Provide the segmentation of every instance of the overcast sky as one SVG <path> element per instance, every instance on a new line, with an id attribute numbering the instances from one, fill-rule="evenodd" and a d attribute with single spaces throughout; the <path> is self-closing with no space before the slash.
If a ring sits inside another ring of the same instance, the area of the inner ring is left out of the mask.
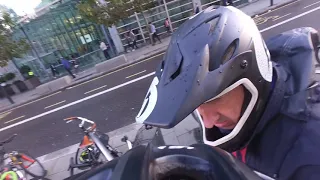
<path id="1" fill-rule="evenodd" d="M 13 9 L 17 14 L 23 16 L 23 15 L 28 14 L 34 13 L 34 8 L 42 1 L 40 0 L 0 0 L 0 4 L 1 4 Z"/>

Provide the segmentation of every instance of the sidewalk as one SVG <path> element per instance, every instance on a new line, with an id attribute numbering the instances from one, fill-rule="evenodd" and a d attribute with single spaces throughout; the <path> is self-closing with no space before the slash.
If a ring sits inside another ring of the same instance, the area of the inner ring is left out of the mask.
<path id="1" fill-rule="evenodd" d="M 125 55 L 128 61 L 128 63 L 123 64 L 119 67 L 112 69 L 117 69 L 126 65 L 131 64 L 160 53 L 165 51 L 170 41 L 170 37 L 162 39 L 162 43 L 154 45 L 147 45 L 138 49 L 135 51 L 127 53 Z M 12 96 L 13 101 L 14 99 L 15 104 L 11 104 L 7 99 L 0 99 L 0 111 L 2 111 L 19 105 L 27 102 L 50 94 L 56 91 L 45 92 L 40 89 L 35 89 L 24 93 Z M 251 16 L 256 14 L 260 14 L 268 9 L 276 7 L 289 2 L 293 0 L 274 0 L 274 6 L 270 8 L 270 0 L 257 0 L 250 3 L 244 4 L 239 7 L 242 11 Z M 113 70 L 100 73 L 96 72 L 96 68 L 94 67 L 81 72 L 77 74 L 77 78 L 68 80 L 71 83 L 61 89 L 66 87 L 74 85 L 88 80 L 109 72 Z"/>

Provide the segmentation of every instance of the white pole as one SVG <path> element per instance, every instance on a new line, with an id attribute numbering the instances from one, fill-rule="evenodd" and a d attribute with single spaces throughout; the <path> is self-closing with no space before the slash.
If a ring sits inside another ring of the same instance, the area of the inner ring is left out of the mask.
<path id="1" fill-rule="evenodd" d="M 140 30 L 142 37 L 144 41 L 145 44 L 146 42 L 145 38 L 144 33 L 141 27 L 140 21 L 136 12 L 135 11 L 135 16 Z"/>
<path id="2" fill-rule="evenodd" d="M 173 32 L 173 30 L 171 20 L 167 7 L 166 0 L 163 0 L 164 5 L 165 9 L 169 22 L 170 27 L 170 31 Z"/>

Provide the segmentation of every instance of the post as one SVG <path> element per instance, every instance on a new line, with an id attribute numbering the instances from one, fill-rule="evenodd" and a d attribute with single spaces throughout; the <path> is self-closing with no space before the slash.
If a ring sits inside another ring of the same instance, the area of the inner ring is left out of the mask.
<path id="1" fill-rule="evenodd" d="M 41 61 L 40 57 L 33 45 L 30 39 L 29 38 L 21 25 L 20 26 L 19 24 L 20 28 L 28 41 L 28 42 L 30 45 L 33 51 L 37 58 L 41 68 L 42 68 L 45 73 L 45 74 L 49 76 L 47 71 L 46 70 L 46 69 Z"/>
<path id="2" fill-rule="evenodd" d="M 163 0 L 164 5 L 165 9 L 169 22 L 171 32 L 173 32 L 173 30 L 171 20 L 167 7 L 166 0 Z"/>
<path id="3" fill-rule="evenodd" d="M 114 50 L 113 46 L 112 45 L 109 37 L 107 33 L 104 25 L 100 25 L 101 27 L 101 29 L 110 47 L 112 53 L 116 56 L 117 54 Z"/>
<path id="4" fill-rule="evenodd" d="M 14 104 L 14 102 L 10 96 L 11 95 L 6 94 L 8 93 L 6 92 L 4 87 L 7 85 L 5 83 L 1 83 L 1 85 L 0 86 L 2 87 L 0 87 L 2 91 L 4 95 L 9 101 L 11 104 Z"/>
<path id="5" fill-rule="evenodd" d="M 270 6 L 273 6 L 274 4 L 273 0 L 270 0 Z"/>
<path id="6" fill-rule="evenodd" d="M 136 12 L 134 13 L 139 27 L 142 37 L 144 41 L 145 44 L 146 42 L 145 38 L 144 33 L 141 27 L 140 21 Z M 145 25 L 148 26 L 148 24 Z M 147 22 L 146 21 L 146 23 L 147 23 Z"/>

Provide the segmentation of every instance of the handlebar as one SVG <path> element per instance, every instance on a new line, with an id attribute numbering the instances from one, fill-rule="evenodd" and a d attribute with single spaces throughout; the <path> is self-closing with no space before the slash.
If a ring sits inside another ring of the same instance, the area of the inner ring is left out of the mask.
<path id="1" fill-rule="evenodd" d="M 85 122 L 90 123 L 88 124 L 92 124 L 91 126 L 86 129 L 86 131 L 92 131 L 96 129 L 96 124 L 95 122 L 82 117 L 71 117 L 64 119 L 66 122 L 66 123 L 70 123 L 70 122 L 78 120 L 82 122 L 79 124 L 80 129 L 81 128 L 83 128 Z"/>
<path id="2" fill-rule="evenodd" d="M 17 135 L 18 134 L 13 134 L 12 136 L 6 139 L 1 142 L 0 141 L 0 146 L 2 146 L 7 143 L 11 142 Z"/>

